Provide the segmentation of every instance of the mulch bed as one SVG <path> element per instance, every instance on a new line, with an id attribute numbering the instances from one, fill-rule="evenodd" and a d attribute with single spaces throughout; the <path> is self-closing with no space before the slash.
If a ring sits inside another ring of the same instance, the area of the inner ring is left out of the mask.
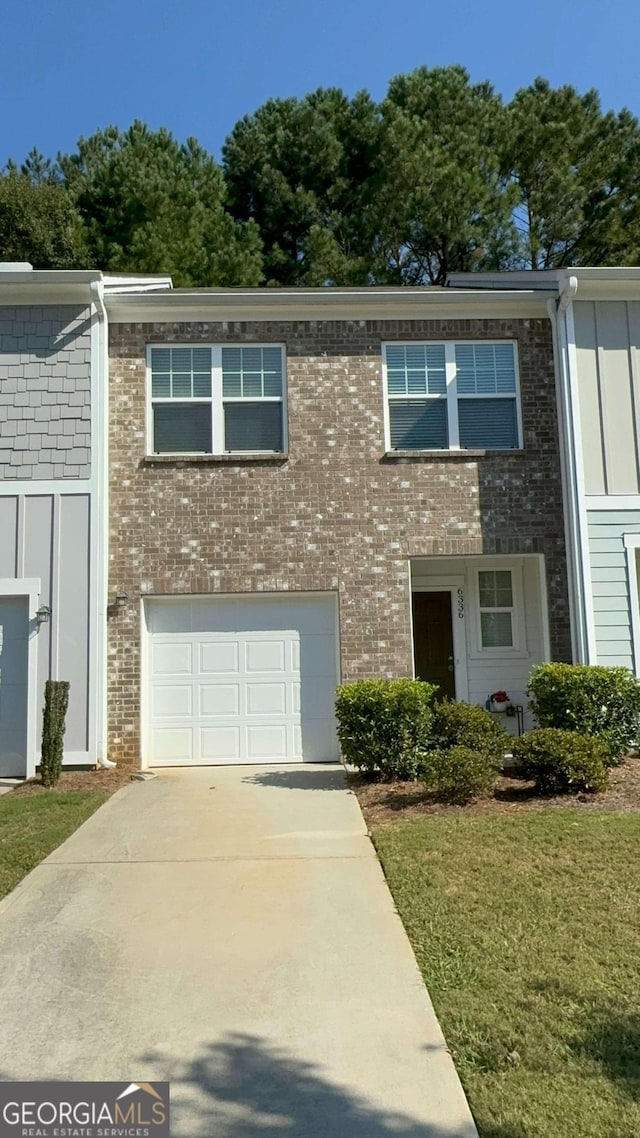
<path id="1" fill-rule="evenodd" d="M 99 790 L 111 794 L 130 781 L 132 773 L 131 769 L 117 768 L 108 770 L 103 768 L 75 770 L 63 770 L 60 779 L 55 788 L 57 792 L 68 792 L 94 790 Z M 28 795 L 49 793 L 48 789 L 43 786 L 38 776 L 19 784 L 11 793 L 21 795 Z"/>
<path id="2" fill-rule="evenodd" d="M 580 811 L 633 811 L 640 810 L 640 756 L 634 755 L 612 770 L 609 789 L 593 794 L 586 793 L 548 797 L 540 797 L 533 792 L 533 784 L 508 773 L 499 777 L 494 794 L 465 806 L 452 806 L 434 802 L 417 782 L 386 783 L 373 781 L 355 773 L 348 773 L 349 785 L 357 796 L 366 822 L 370 825 L 426 816 L 458 813 L 487 815 L 492 814 L 511 814 L 548 808 L 570 808 Z"/>

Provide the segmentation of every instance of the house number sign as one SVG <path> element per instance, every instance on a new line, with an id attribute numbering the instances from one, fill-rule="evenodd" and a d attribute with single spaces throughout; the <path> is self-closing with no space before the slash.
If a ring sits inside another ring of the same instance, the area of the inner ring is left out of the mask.
<path id="1" fill-rule="evenodd" d="M 457 589 L 457 613 L 458 619 L 464 619 L 464 593 L 461 587 Z"/>

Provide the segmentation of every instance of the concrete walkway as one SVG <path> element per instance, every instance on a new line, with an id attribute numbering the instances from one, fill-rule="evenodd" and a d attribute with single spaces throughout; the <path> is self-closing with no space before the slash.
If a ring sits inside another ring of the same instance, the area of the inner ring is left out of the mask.
<path id="1" fill-rule="evenodd" d="M 171 1080 L 174 1136 L 186 1138 L 476 1138 L 475 1128 L 401 923 L 397 917 L 357 805 L 338 767 L 165 769 L 156 780 L 127 785 L 0 904 L 0 1079 L 56 1079 Z"/>

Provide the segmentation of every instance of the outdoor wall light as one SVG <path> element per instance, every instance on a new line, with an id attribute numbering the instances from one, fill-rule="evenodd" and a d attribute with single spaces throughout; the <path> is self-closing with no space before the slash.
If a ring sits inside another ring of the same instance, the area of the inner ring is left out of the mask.
<path id="1" fill-rule="evenodd" d="M 49 622 L 51 614 L 51 610 L 49 606 L 43 605 L 35 612 L 35 617 L 39 628 L 41 624 Z"/>
<path id="2" fill-rule="evenodd" d="M 114 600 L 111 606 L 109 606 L 114 612 L 118 612 L 124 608 L 128 602 L 129 598 L 126 592 L 122 591 L 115 594 Z"/>

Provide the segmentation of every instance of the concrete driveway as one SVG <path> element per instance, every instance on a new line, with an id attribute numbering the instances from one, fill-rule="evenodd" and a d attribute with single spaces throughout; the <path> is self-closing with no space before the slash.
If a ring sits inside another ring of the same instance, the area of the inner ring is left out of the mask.
<path id="1" fill-rule="evenodd" d="M 156 780 L 124 787 L 0 905 L 0 1079 L 51 1079 L 170 1080 L 175 1138 L 398 1138 L 475 1138 L 476 1130 L 413 956 L 368 837 L 355 797 L 348 791 L 340 767 L 267 767 L 165 769 Z"/>

